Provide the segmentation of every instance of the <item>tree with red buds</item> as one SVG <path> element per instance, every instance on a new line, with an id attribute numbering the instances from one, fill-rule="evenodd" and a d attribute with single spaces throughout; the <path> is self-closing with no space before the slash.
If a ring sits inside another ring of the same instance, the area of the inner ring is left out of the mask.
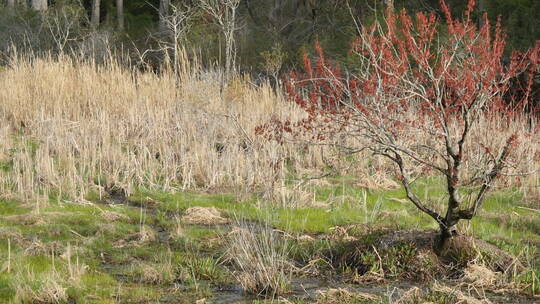
<path id="1" fill-rule="evenodd" d="M 508 62 L 504 62 L 505 34 L 499 22 L 493 27 L 485 14 L 480 27 L 471 18 L 476 1 L 469 0 L 467 9 L 461 18 L 454 18 L 445 2 L 440 0 L 444 18 L 438 18 L 434 13 L 410 15 L 404 10 L 398 13 L 389 7 L 383 22 L 359 28 L 359 36 L 353 41 L 351 53 L 357 57 L 358 67 L 346 74 L 325 58 L 321 46 L 316 44 L 316 60 L 304 56 L 304 72 L 293 72 L 284 83 L 287 96 L 306 111 L 306 117 L 299 121 L 274 121 L 258 129 L 273 134 L 311 135 L 313 141 L 347 137 L 355 140 L 341 146 L 352 152 L 366 150 L 385 157 L 395 165 L 398 179 L 403 186 L 410 202 L 437 222 L 440 228 L 439 248 L 444 248 L 452 237 L 458 233 L 456 226 L 461 219 L 470 220 L 478 213 L 487 194 L 497 180 L 517 169 L 523 153 L 518 155 L 517 150 L 527 150 L 527 137 L 535 133 L 534 126 L 522 123 L 530 111 L 524 111 L 530 104 L 530 94 L 540 57 L 540 41 L 534 48 L 522 53 L 514 52 Z M 415 170 L 421 167 L 445 177 L 448 199 L 443 208 L 425 202 L 415 194 L 413 185 Z M 512 101 L 508 103 L 508 94 L 512 80 L 519 76 L 527 78 L 525 85 Z M 349 143 L 360 142 L 358 146 Z"/>

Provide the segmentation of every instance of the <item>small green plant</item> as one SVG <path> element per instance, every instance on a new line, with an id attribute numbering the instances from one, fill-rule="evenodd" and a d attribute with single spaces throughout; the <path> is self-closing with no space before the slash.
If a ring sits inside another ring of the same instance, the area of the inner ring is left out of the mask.
<path id="1" fill-rule="evenodd" d="M 219 265 L 219 261 L 210 257 L 199 257 L 196 255 L 192 255 L 194 256 L 188 257 L 184 263 L 185 271 L 196 279 L 209 281 L 213 283 L 218 284 L 226 281 L 226 274 L 223 268 Z"/>
<path id="2" fill-rule="evenodd" d="M 282 44 L 276 43 L 270 50 L 264 51 L 260 53 L 263 60 L 261 64 L 262 69 L 265 71 L 277 81 L 278 80 L 278 76 L 284 63 L 287 58 L 287 55 L 283 48 Z"/>
<path id="3" fill-rule="evenodd" d="M 386 273 L 391 277 L 395 277 L 407 275 L 416 269 L 413 269 L 414 265 L 413 260 L 416 256 L 417 250 L 413 244 L 405 243 L 391 248 L 387 251 L 383 253 L 383 257 L 384 267 L 386 269 Z"/>

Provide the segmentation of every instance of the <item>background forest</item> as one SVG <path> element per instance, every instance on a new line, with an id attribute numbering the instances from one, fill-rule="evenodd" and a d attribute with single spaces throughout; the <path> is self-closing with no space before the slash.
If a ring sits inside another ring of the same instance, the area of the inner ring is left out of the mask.
<path id="1" fill-rule="evenodd" d="M 224 47 L 226 42 L 213 15 L 201 6 L 202 1 L 190 0 L 175 1 L 167 0 L 45 0 L 5 0 L 0 19 L 0 51 L 4 52 L 9 48 L 30 49 L 34 52 L 50 51 L 57 52 L 75 48 L 97 55 L 111 47 L 127 51 L 132 58 L 140 59 L 142 53 L 157 60 L 163 55 L 157 51 L 164 42 L 172 42 L 171 16 L 177 16 L 174 27 L 182 32 L 175 37 L 191 51 L 197 52 L 207 64 L 225 61 Z M 438 0 L 396 0 L 392 2 L 377 0 L 240 0 L 235 10 L 234 31 L 234 49 L 236 61 L 242 71 L 276 73 L 275 69 L 300 64 L 303 52 L 311 51 L 315 40 L 320 41 L 328 56 L 347 64 L 351 40 L 357 31 L 356 24 L 368 24 L 383 16 L 385 5 L 394 5 L 396 9 L 406 8 L 409 12 L 434 11 L 441 15 Z M 480 17 L 485 11 L 493 23 L 500 17 L 504 27 L 508 32 L 508 49 L 525 49 L 532 46 L 540 37 L 540 0 L 483 0 L 478 2 L 478 9 L 473 17 L 480 22 Z M 459 15 L 466 8 L 466 1 L 450 0 L 449 4 L 455 14 Z"/>

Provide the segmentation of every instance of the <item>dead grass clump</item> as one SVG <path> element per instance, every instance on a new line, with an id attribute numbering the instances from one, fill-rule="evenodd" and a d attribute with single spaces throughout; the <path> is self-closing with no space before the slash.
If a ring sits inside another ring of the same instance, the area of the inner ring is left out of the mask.
<path id="1" fill-rule="evenodd" d="M 295 238 L 297 242 L 303 243 L 306 242 L 312 242 L 316 239 L 309 235 L 300 235 Z"/>
<path id="2" fill-rule="evenodd" d="M 446 299 L 453 299 L 449 302 L 453 303 L 468 304 L 490 304 L 492 303 L 488 298 L 479 299 L 470 295 L 467 295 L 457 288 L 452 288 L 448 286 L 437 283 L 435 283 L 431 289 L 435 292 L 446 295 Z"/>
<path id="3" fill-rule="evenodd" d="M 0 227 L 0 239 L 9 239 L 11 242 L 19 244 L 23 242 L 24 238 L 19 228 L 13 227 Z"/>
<path id="4" fill-rule="evenodd" d="M 236 269 L 233 273 L 234 276 L 246 292 L 260 296 L 273 297 L 287 291 L 288 287 L 288 274 L 293 270 L 293 264 L 289 261 L 287 247 L 284 241 L 278 234 L 268 227 L 260 227 L 252 225 L 239 224 L 241 225 L 228 235 L 227 240 L 227 249 L 226 260 L 232 263 Z"/>
<path id="5" fill-rule="evenodd" d="M 130 275 L 132 276 L 135 281 L 143 283 L 154 284 L 162 284 L 169 283 L 175 280 L 176 276 L 175 275 L 174 268 L 170 259 L 166 259 L 161 263 L 153 263 L 151 264 L 139 261 L 135 262 L 131 267 Z"/>
<path id="6" fill-rule="evenodd" d="M 448 248 L 442 252 L 438 253 L 440 259 L 446 263 L 452 264 L 460 269 L 466 269 L 469 265 L 476 264 L 479 260 L 488 269 L 495 272 L 499 272 L 507 274 L 511 276 L 521 273 L 527 269 L 518 258 L 496 246 L 485 241 L 466 235 L 460 235 L 452 238 L 449 242 Z"/>
<path id="7" fill-rule="evenodd" d="M 363 173 L 355 184 L 355 186 L 369 189 L 380 190 L 393 190 L 398 189 L 402 186 L 393 180 L 387 175 L 380 173 L 376 173 L 371 175 L 364 174 Z"/>
<path id="8" fill-rule="evenodd" d="M 502 277 L 502 273 L 497 273 L 493 271 L 482 265 L 474 264 L 469 264 L 463 271 L 464 274 L 462 280 L 471 286 L 478 287 L 484 287 L 497 286 L 501 281 Z"/>
<path id="9" fill-rule="evenodd" d="M 110 223 L 104 223 L 100 225 L 99 225 L 98 229 L 99 233 L 103 234 L 105 233 L 112 234 L 116 232 L 118 228 L 116 224 L 114 223 L 108 222 Z"/>
<path id="10" fill-rule="evenodd" d="M 427 290 L 423 290 L 417 287 L 413 287 L 406 291 L 396 300 L 390 303 L 401 304 L 417 304 L 421 303 L 424 304 L 445 303 L 468 304 L 491 304 L 491 301 L 484 296 L 479 296 L 478 290 L 468 289 L 478 295 L 474 296 L 470 294 L 466 294 L 459 289 L 460 285 L 454 287 L 450 287 L 436 282 Z"/>
<path id="11" fill-rule="evenodd" d="M 137 239 L 140 243 L 144 243 L 153 242 L 157 239 L 157 235 L 155 231 L 151 228 L 147 226 L 142 226 L 139 232 L 138 234 L 137 232 Z"/>
<path id="12" fill-rule="evenodd" d="M 20 303 L 54 304 L 63 303 L 67 301 L 68 299 L 66 283 L 56 271 L 50 271 L 45 273 L 40 274 L 39 277 L 32 276 L 32 278 L 20 274 L 13 280 L 16 292 L 15 297 L 15 302 Z"/>
<path id="13" fill-rule="evenodd" d="M 64 249 L 63 245 L 59 242 L 53 241 L 55 242 L 43 242 L 39 239 L 35 239 L 27 244 L 24 252 L 25 255 L 39 256 L 40 255 L 52 255 L 50 254 L 59 255 L 62 253 Z"/>
<path id="14" fill-rule="evenodd" d="M 5 217 L 6 221 L 12 224 L 28 226 L 35 225 L 44 225 L 47 223 L 44 215 L 35 213 L 31 212 L 33 213 L 29 213 L 17 215 L 13 215 Z"/>
<path id="15" fill-rule="evenodd" d="M 367 293 L 353 292 L 347 290 L 343 288 L 338 288 L 336 289 L 332 288 L 327 290 L 317 291 L 317 300 L 314 304 L 332 304 L 353 303 L 374 302 L 380 300 L 379 296 Z"/>
<path id="16" fill-rule="evenodd" d="M 117 240 L 113 245 L 114 248 L 137 247 L 139 247 L 157 240 L 157 234 L 152 228 L 145 225 L 141 225 L 139 231 L 135 233 L 129 235 L 124 238 Z"/>
<path id="17" fill-rule="evenodd" d="M 519 275 L 517 276 L 511 272 L 510 273 L 496 272 L 484 265 L 478 264 L 469 264 L 463 271 L 463 275 L 460 279 L 460 285 L 464 286 L 468 289 L 481 290 L 488 290 L 499 294 L 508 292 L 513 293 L 518 293 L 523 291 L 524 287 L 519 280 Z M 527 272 L 525 270 L 522 274 Z"/>
<path id="18" fill-rule="evenodd" d="M 213 225 L 226 224 L 230 221 L 226 218 L 224 218 L 219 210 L 213 207 L 192 207 L 187 209 L 181 219 L 185 223 L 189 224 L 204 225 Z"/>
<path id="19" fill-rule="evenodd" d="M 272 188 L 269 194 L 266 194 L 267 198 L 277 205 L 281 207 L 291 208 L 314 207 L 327 207 L 328 205 L 323 203 L 317 202 L 315 200 L 313 192 L 309 192 L 301 188 L 296 187 L 292 189 L 284 185 L 280 185 Z"/>
<path id="20" fill-rule="evenodd" d="M 349 230 L 348 227 L 338 226 L 334 226 L 336 227 L 332 227 L 329 229 L 330 233 L 328 237 L 329 239 L 342 241 L 349 242 L 355 241 L 359 239 L 358 238 L 349 234 Z"/>
<path id="21" fill-rule="evenodd" d="M 161 283 L 162 281 L 161 273 L 155 268 L 150 265 L 144 263 L 140 263 L 137 265 L 138 269 L 138 273 L 140 280 L 139 279 L 140 282 L 151 283 Z"/>
<path id="22" fill-rule="evenodd" d="M 393 303 L 397 304 L 401 304 L 418 303 L 419 299 L 421 298 L 423 293 L 421 289 L 417 287 L 413 287 L 406 291 L 405 291 L 403 295 Z"/>
<path id="23" fill-rule="evenodd" d="M 112 211 L 102 211 L 100 216 L 108 222 L 113 222 L 121 220 L 129 221 L 130 219 L 127 215 Z"/>

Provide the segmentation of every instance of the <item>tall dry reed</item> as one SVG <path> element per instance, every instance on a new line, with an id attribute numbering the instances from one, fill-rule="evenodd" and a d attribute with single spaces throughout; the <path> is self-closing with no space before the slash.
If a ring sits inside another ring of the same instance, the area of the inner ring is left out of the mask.
<path id="1" fill-rule="evenodd" d="M 138 187 L 167 190 L 190 189 L 235 189 L 249 194 L 258 188 L 269 193 L 269 198 L 279 196 L 281 182 L 274 182 L 285 175 L 284 166 L 300 175 L 317 175 L 321 168 L 329 167 L 330 151 L 326 146 L 297 145 L 293 143 L 278 144 L 255 134 L 255 127 L 268 121 L 272 116 L 298 119 L 305 114 L 287 101 L 268 84 L 255 85 L 249 78 L 236 75 L 223 85 L 223 75 L 218 71 L 204 70 L 197 64 L 185 59 L 181 60 L 180 75 L 166 71 L 157 73 L 128 68 L 112 59 L 104 64 L 97 64 L 89 60 L 65 56 L 42 58 L 13 55 L 7 66 L 0 69 L 0 147 L 0 192 L 4 196 L 25 200 L 47 200 L 51 197 L 84 203 L 90 194 L 105 195 L 113 189 L 129 193 Z M 479 127 L 473 136 L 479 140 L 503 142 L 507 134 L 528 126 L 522 121 L 511 122 L 509 129 L 507 120 L 500 120 L 501 133 L 497 136 L 490 134 L 493 127 Z M 362 178 L 381 174 L 369 166 L 385 167 L 385 163 L 363 154 L 353 161 L 344 160 L 353 167 L 342 166 Z M 530 155 L 519 165 L 525 169 L 538 167 L 538 138 L 527 138 L 531 142 L 518 153 Z M 430 137 L 420 134 L 414 139 L 421 143 L 430 143 Z M 477 151 L 477 157 L 486 157 L 482 151 Z M 390 172 L 392 167 L 387 165 L 385 172 Z M 478 170 L 472 166 L 468 170 Z"/>
<path id="2" fill-rule="evenodd" d="M 266 184 L 280 174 L 284 160 L 294 158 L 296 166 L 321 166 L 320 152 L 316 149 L 300 154 L 294 145 L 277 145 L 255 135 L 254 128 L 273 115 L 302 115 L 284 100 L 267 84 L 254 86 L 248 79 L 236 76 L 224 86 L 220 85 L 222 77 L 219 72 L 202 70 L 185 63 L 179 78 L 168 72 L 159 74 L 126 68 L 112 61 L 100 65 L 71 57 L 49 58 L 23 58 L 14 56 L 8 67 L 0 71 L 0 118 L 3 123 L 0 130 L 0 194 L 26 200 L 52 197 L 83 202 L 90 192 L 105 195 L 106 189 L 122 189 L 128 192 L 139 186 L 169 190 L 174 189 L 228 187 L 250 189 Z"/>

